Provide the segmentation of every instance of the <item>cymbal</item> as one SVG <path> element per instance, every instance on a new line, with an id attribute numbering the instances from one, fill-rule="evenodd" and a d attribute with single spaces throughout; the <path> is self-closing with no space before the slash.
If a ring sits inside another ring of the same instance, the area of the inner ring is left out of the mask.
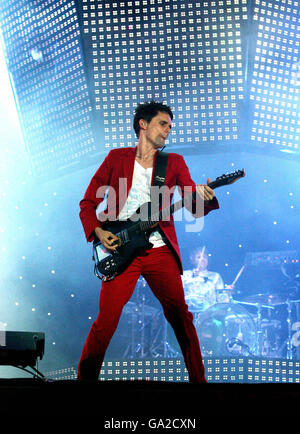
<path id="1" fill-rule="evenodd" d="M 236 303 L 244 305 L 253 306 L 257 308 L 258 304 L 262 307 L 270 309 L 274 309 L 274 307 L 270 305 L 262 304 L 255 302 L 249 302 L 237 300 L 231 300 L 235 303 Z"/>
<path id="2" fill-rule="evenodd" d="M 262 304 L 269 305 L 277 305 L 282 304 L 286 302 L 286 297 L 281 296 L 277 294 L 255 294 L 245 298 L 244 301 L 252 303 Z"/>

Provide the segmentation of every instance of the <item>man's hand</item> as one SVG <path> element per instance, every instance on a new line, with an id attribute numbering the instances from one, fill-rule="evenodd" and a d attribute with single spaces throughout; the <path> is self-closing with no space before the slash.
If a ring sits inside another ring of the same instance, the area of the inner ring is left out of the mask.
<path id="1" fill-rule="evenodd" d="M 97 227 L 94 231 L 96 235 L 104 247 L 109 250 L 115 251 L 119 245 L 119 238 L 115 235 L 109 231 L 106 231 L 99 227 Z"/>
<path id="2" fill-rule="evenodd" d="M 197 186 L 196 184 L 196 190 L 198 194 L 203 200 L 208 201 L 213 199 L 215 195 L 213 190 L 207 185 L 198 184 Z M 208 185 L 211 181 L 210 178 L 207 179 L 207 183 Z"/>

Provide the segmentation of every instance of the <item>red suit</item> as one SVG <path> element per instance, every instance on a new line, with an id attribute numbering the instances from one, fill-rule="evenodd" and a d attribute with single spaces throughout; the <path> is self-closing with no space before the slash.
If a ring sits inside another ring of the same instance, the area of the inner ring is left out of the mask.
<path id="1" fill-rule="evenodd" d="M 204 375 L 204 369 L 197 335 L 193 322 L 193 317 L 185 303 L 181 277 L 182 271 L 182 264 L 172 214 L 170 219 L 159 223 L 161 233 L 166 246 L 153 248 L 140 254 L 121 275 L 117 276 L 114 280 L 103 282 L 100 293 L 99 314 L 91 329 L 83 349 L 79 364 L 78 379 L 97 379 L 107 347 L 116 328 L 123 308 L 131 296 L 139 276 L 143 275 L 154 294 L 161 303 L 166 317 L 172 326 L 182 351 L 191 382 L 206 382 Z M 80 204 L 80 216 L 87 240 L 91 242 L 94 238 L 94 229 L 102 224 L 96 216 L 96 209 L 103 199 L 103 187 L 108 186 L 107 209 L 101 214 L 103 220 L 117 217 L 126 201 L 132 182 L 136 152 L 136 148 L 121 148 L 110 151 L 92 179 Z M 169 152 L 165 183 L 170 189 L 177 185 L 183 192 L 186 187 L 190 187 L 190 191 L 195 191 L 196 186 L 190 175 L 189 171 L 182 156 Z M 205 203 L 204 216 L 213 209 L 219 208 L 217 198 Z M 163 207 L 170 205 L 172 194 L 163 200 Z M 196 210 L 195 217 L 201 216 L 200 210 Z M 155 166 L 157 151 L 154 157 L 153 174 Z"/>

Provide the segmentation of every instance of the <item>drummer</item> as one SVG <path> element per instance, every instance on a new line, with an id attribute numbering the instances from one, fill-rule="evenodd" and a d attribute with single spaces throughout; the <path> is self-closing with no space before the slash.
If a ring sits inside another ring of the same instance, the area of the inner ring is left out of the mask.
<path id="1" fill-rule="evenodd" d="M 228 289 L 232 289 L 227 284 L 225 289 L 222 277 L 219 273 L 207 270 L 208 262 L 208 256 L 205 245 L 192 251 L 190 258 L 193 265 L 193 269 L 183 271 L 182 279 L 187 303 L 192 310 L 202 311 L 214 304 L 218 302 L 230 302 L 230 292 L 226 291 Z"/>

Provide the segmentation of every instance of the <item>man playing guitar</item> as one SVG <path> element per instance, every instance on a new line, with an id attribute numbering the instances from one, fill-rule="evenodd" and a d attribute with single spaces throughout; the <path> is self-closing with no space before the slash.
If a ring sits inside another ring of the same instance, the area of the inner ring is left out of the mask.
<path id="1" fill-rule="evenodd" d="M 110 280 L 103 279 L 100 293 L 99 313 L 91 328 L 83 348 L 78 368 L 78 379 L 94 379 L 98 378 L 107 347 L 117 327 L 124 305 L 129 301 L 138 279 L 142 275 L 161 304 L 166 318 L 172 326 L 181 349 L 191 383 L 206 383 L 204 368 L 198 338 L 193 322 L 193 317 L 185 301 L 181 276 L 183 269 L 172 215 L 166 220 L 160 221 L 153 227 L 149 238 L 152 248 L 141 249 L 124 271 Z M 153 173 L 158 153 L 164 146 L 172 126 L 173 114 L 170 108 L 163 104 L 152 101 L 136 107 L 133 125 L 138 139 L 137 146 L 111 150 L 93 177 L 80 204 L 80 216 L 87 241 L 100 240 L 103 246 L 112 252 L 118 249 L 119 238 L 110 231 L 105 229 L 105 223 L 101 222 L 101 216 L 109 220 L 112 213 L 119 220 L 126 220 L 141 205 L 151 199 L 150 191 L 153 184 Z M 213 190 L 207 185 L 196 185 L 190 176 L 189 170 L 182 156 L 175 153 L 169 153 L 166 170 L 165 185 L 171 189 L 177 186 L 183 191 L 187 186 L 198 195 L 204 204 L 200 211 L 192 205 L 189 209 L 196 218 L 201 217 L 219 206 Z M 107 187 L 109 191 L 107 198 L 107 213 L 96 214 L 104 197 L 98 194 L 99 188 Z M 171 194 L 168 201 L 172 200 Z"/>

